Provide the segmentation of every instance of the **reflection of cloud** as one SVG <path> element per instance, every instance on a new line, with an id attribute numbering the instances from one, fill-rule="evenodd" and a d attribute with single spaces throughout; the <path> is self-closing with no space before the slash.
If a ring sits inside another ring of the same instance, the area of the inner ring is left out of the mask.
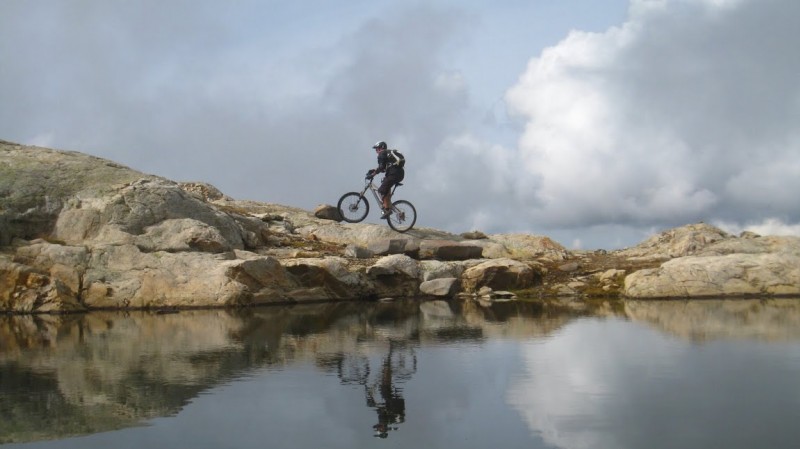
<path id="1" fill-rule="evenodd" d="M 521 349 L 526 377 L 519 379 L 507 392 L 507 402 L 518 411 L 531 430 L 551 445 L 566 449 L 599 448 L 648 448 L 723 447 L 728 448 L 777 447 L 794 447 L 798 437 L 797 424 L 800 396 L 794 393 L 800 390 L 800 347 L 796 344 L 770 344 L 754 339 L 722 340 L 696 345 L 630 322 L 614 319 L 584 319 L 573 322 L 545 342 L 524 344 Z"/>
<path id="2" fill-rule="evenodd" d="M 668 363 L 679 349 L 644 331 L 634 339 L 630 338 L 630 327 L 624 329 L 615 321 L 591 321 L 581 320 L 566 327 L 551 340 L 522 346 L 522 355 L 528 376 L 512 386 L 508 394 L 508 402 L 517 409 L 532 431 L 539 434 L 547 443 L 564 448 L 606 448 L 621 447 L 613 428 L 613 414 L 608 413 L 618 399 L 612 396 L 624 393 L 626 377 L 631 375 L 631 371 L 669 371 Z M 661 355 L 660 362 L 649 359 L 648 355 L 655 352 Z"/>

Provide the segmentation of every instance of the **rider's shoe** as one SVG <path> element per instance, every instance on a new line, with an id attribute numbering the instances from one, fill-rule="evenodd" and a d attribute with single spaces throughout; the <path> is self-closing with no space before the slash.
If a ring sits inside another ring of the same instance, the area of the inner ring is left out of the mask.
<path id="1" fill-rule="evenodd" d="M 385 219 L 389 217 L 391 215 L 392 211 L 391 209 L 383 209 L 383 212 L 381 216 L 380 215 L 380 219 Z"/>

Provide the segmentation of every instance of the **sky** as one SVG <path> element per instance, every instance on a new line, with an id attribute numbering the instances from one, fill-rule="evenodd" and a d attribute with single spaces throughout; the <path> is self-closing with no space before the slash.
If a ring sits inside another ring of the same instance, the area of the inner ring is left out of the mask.
<path id="1" fill-rule="evenodd" d="M 0 139 L 91 154 L 173 180 L 209 182 L 233 198 L 277 203 L 312 210 L 319 204 L 335 204 L 342 193 L 361 189 L 365 172 L 377 165 L 372 145 L 381 139 L 406 155 L 406 180 L 395 196 L 415 203 L 419 225 L 453 232 L 526 233 L 549 236 L 570 249 L 613 249 L 630 246 L 668 228 L 704 221 L 736 234 L 747 229 L 763 234 L 800 234 L 800 53 L 800 2 L 793 0 L 459 0 L 228 1 L 194 0 L 1 0 L 0 5 Z"/>

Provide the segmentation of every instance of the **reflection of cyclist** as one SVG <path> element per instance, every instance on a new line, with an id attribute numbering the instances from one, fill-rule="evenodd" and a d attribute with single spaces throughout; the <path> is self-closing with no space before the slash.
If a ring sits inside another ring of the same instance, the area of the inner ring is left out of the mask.
<path id="1" fill-rule="evenodd" d="M 405 402 L 400 390 L 393 383 L 392 351 L 390 345 L 390 353 L 384 358 L 378 388 L 381 400 L 377 402 L 370 388 L 367 388 L 367 402 L 368 406 L 375 408 L 378 415 L 378 423 L 374 425 L 375 435 L 380 438 L 387 438 L 389 430 L 397 430 L 396 424 L 404 422 L 405 416 Z"/>
<path id="2" fill-rule="evenodd" d="M 372 177 L 379 173 L 385 172 L 386 174 L 378 190 L 381 195 L 383 204 L 383 213 L 380 218 L 385 220 L 391 213 L 391 188 L 402 181 L 404 177 L 404 169 L 392 153 L 396 154 L 396 150 L 389 150 L 385 141 L 379 141 L 373 147 L 377 154 L 378 167 L 369 171 L 367 176 Z"/>

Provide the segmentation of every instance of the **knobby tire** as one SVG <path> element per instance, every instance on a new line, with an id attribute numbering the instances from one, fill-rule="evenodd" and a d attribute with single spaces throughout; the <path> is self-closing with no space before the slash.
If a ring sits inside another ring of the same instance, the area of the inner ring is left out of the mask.
<path id="1" fill-rule="evenodd" d="M 416 221 L 416 211 L 413 205 L 409 202 L 405 200 L 400 200 L 393 202 L 393 212 L 387 219 L 388 225 L 395 231 L 403 233 L 412 229 Z"/>
<path id="2" fill-rule="evenodd" d="M 348 192 L 339 199 L 337 207 L 340 215 L 345 222 L 356 223 L 363 221 L 366 217 L 369 211 L 369 204 L 366 198 L 358 192 Z"/>

